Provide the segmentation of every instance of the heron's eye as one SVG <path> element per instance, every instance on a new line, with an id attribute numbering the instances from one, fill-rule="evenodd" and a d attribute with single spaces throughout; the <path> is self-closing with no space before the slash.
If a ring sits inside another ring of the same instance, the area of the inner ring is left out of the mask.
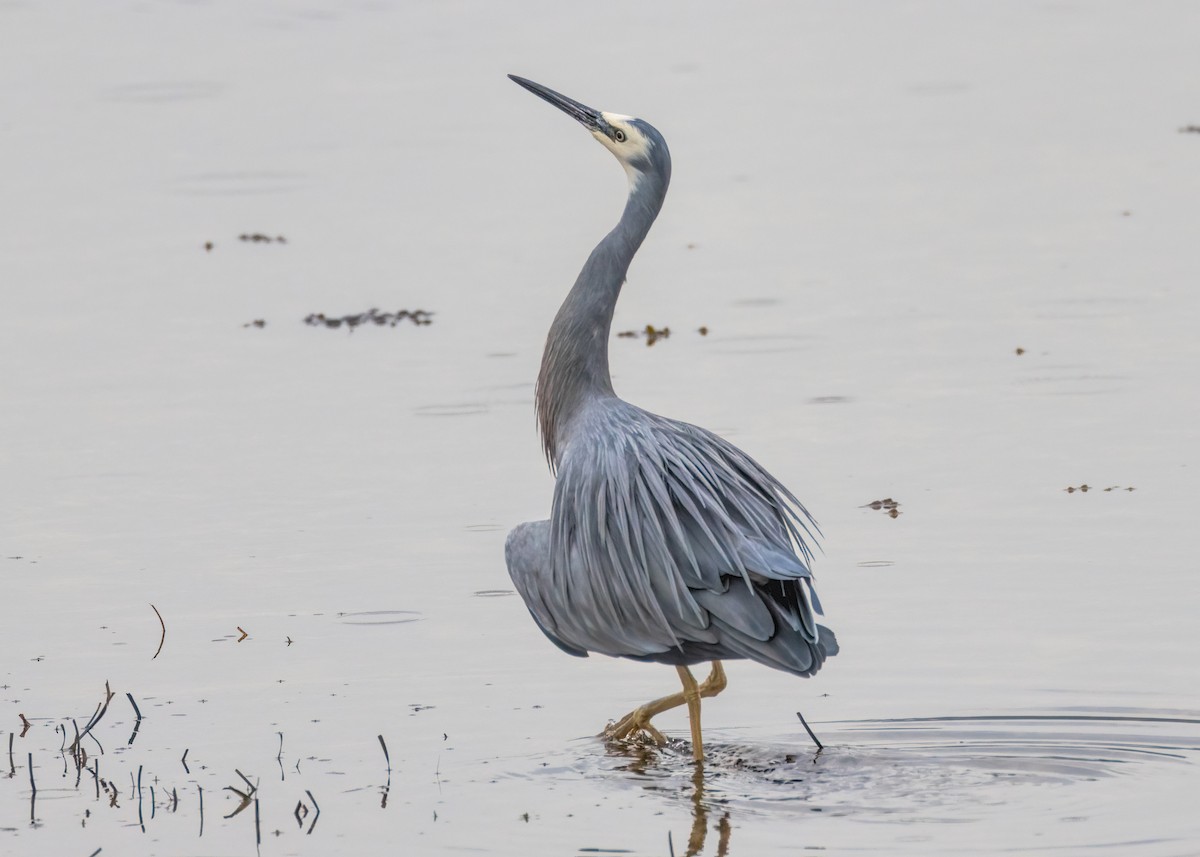
<path id="1" fill-rule="evenodd" d="M 618 129 L 614 133 L 614 138 L 616 142 L 624 142 L 626 139 L 626 134 L 622 130 Z"/>

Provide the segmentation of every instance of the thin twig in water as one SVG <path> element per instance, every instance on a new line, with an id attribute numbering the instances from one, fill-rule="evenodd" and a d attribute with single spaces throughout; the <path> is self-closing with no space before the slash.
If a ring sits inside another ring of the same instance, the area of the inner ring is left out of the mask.
<path id="1" fill-rule="evenodd" d="M 239 770 L 235 768 L 235 773 L 237 773 L 241 779 L 245 782 L 248 788 L 251 795 L 256 791 L 257 787 L 249 781 L 247 777 Z"/>
<path id="2" fill-rule="evenodd" d="M 165 641 L 165 633 L 166 635 L 165 623 L 161 615 L 156 606 L 151 603 L 150 605 L 159 619 L 162 629 L 162 634 L 160 639 L 160 643 L 152 659 L 156 659 L 161 652 Z"/>
<path id="3" fill-rule="evenodd" d="M 136 718 L 134 727 L 128 741 L 129 747 L 133 744 L 139 732 L 143 717 L 131 693 L 127 692 L 127 696 L 135 712 Z"/>
<path id="4" fill-rule="evenodd" d="M 315 810 L 315 814 L 306 835 L 311 835 L 320 814 L 320 809 L 311 791 L 306 789 L 306 793 L 312 802 Z"/>
<path id="5" fill-rule="evenodd" d="M 390 791 L 391 779 L 390 755 L 382 734 L 378 734 L 378 738 L 384 753 L 387 766 L 387 782 L 382 790 L 381 803 L 381 808 L 386 809 L 388 797 Z"/>
<path id="6" fill-rule="evenodd" d="M 251 794 L 244 793 L 235 787 L 228 786 L 224 789 L 230 791 L 237 795 L 240 799 L 239 805 L 229 814 L 223 817 L 227 819 L 231 818 L 239 814 L 247 808 L 251 802 Z"/>
<path id="7" fill-rule="evenodd" d="M 111 689 L 108 681 L 106 681 L 105 690 L 106 696 L 104 702 L 98 704 L 97 708 L 82 732 L 78 737 L 71 749 L 73 753 L 78 750 L 79 744 L 83 737 L 89 735 L 93 729 L 103 717 L 107 711 L 108 706 L 115 694 Z M 92 736 L 100 748 L 103 754 L 103 747 L 96 738 Z"/>
<path id="8" fill-rule="evenodd" d="M 823 745 L 809 726 L 801 712 L 797 711 L 797 715 L 808 734 L 816 746 L 819 752 L 823 750 Z"/>

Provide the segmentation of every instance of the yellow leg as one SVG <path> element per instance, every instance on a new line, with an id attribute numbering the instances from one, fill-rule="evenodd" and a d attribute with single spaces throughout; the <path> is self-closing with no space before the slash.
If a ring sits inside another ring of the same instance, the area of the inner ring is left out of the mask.
<path id="1" fill-rule="evenodd" d="M 714 697 L 727 688 L 728 683 L 726 675 L 721 661 L 717 660 L 712 662 L 710 673 L 703 683 L 700 684 L 700 694 L 702 698 L 709 698 Z"/>
<path id="2" fill-rule="evenodd" d="M 700 719 L 701 715 L 700 694 L 699 685 L 690 671 L 686 666 L 678 666 L 677 671 L 684 688 L 683 694 L 685 698 L 689 714 L 689 722 L 692 740 L 693 758 L 698 762 L 703 761 L 703 745 Z"/>
<path id="3" fill-rule="evenodd" d="M 650 719 L 658 714 L 688 703 L 685 692 L 678 692 L 654 700 L 639 707 L 605 729 L 603 736 L 611 740 L 627 740 L 639 732 L 646 733 L 659 747 L 666 744 L 666 737 L 650 723 Z M 697 687 L 699 699 L 714 697 L 727 687 L 727 678 L 720 661 L 713 661 L 709 676 Z"/>

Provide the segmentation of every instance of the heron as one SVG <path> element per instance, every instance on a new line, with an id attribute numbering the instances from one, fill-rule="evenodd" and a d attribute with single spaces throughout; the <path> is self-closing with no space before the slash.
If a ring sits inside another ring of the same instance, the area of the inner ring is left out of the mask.
<path id="1" fill-rule="evenodd" d="M 671 158 L 662 133 L 640 118 L 596 110 L 530 80 L 509 74 L 511 80 L 573 117 L 616 157 L 628 176 L 628 197 L 620 220 L 591 253 L 549 328 L 536 386 L 535 407 L 543 450 L 555 480 L 550 518 L 517 525 L 506 537 L 505 554 L 509 575 L 538 627 L 562 652 L 583 658 L 592 653 L 675 666 L 683 690 L 643 704 L 607 726 L 602 735 L 616 742 L 644 736 L 662 746 L 668 741 L 650 720 L 664 711 L 687 705 L 693 760 L 702 763 L 701 699 L 714 697 L 728 686 L 723 660 L 747 659 L 803 677 L 813 676 L 839 648 L 834 633 L 814 618 L 823 614 L 810 567 L 819 530 L 813 517 L 786 487 L 742 450 L 708 430 L 646 411 L 618 397 L 611 382 L 608 349 L 614 309 L 632 261 L 663 205 L 671 175 Z M 698 682 L 689 667 L 710 661 L 709 676 Z"/>

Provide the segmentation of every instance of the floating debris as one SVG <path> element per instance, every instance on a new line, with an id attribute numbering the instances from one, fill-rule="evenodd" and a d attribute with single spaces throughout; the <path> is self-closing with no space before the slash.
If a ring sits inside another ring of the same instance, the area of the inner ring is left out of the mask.
<path id="1" fill-rule="evenodd" d="M 261 328 L 265 327 L 266 323 L 264 319 L 255 319 L 242 325 L 243 328 L 251 328 L 249 327 Z"/>
<path id="2" fill-rule="evenodd" d="M 652 346 L 660 339 L 670 338 L 671 331 L 669 327 L 656 328 L 648 323 L 643 329 L 620 331 L 616 335 L 622 338 L 645 338 L 647 346 Z M 707 336 L 711 330 L 707 325 L 699 327 L 696 331 L 700 336 Z"/>
<path id="3" fill-rule="evenodd" d="M 655 328 L 653 325 L 647 324 L 644 329 L 618 332 L 617 336 L 623 338 L 634 338 L 645 337 L 647 347 L 652 346 L 660 339 L 664 339 L 669 338 L 671 332 L 669 327 Z"/>
<path id="4" fill-rule="evenodd" d="M 376 308 L 371 308 L 366 312 L 338 317 L 329 317 L 322 313 L 313 313 L 304 318 L 304 323 L 311 326 L 325 326 L 331 328 L 337 328 L 344 325 L 352 330 L 358 326 L 370 323 L 380 326 L 386 325 L 394 327 L 406 318 L 418 326 L 428 325 L 432 323 L 432 312 L 421 309 L 411 310 L 402 309 L 395 312 L 381 312 Z"/>
<path id="5" fill-rule="evenodd" d="M 1179 133 L 1193 133 L 1200 134 L 1200 125 L 1189 124 L 1179 129 Z"/>
<path id="6" fill-rule="evenodd" d="M 900 513 L 898 508 L 899 502 L 889 497 L 882 500 L 873 501 L 858 508 L 868 508 L 885 511 L 891 518 L 897 518 Z"/>
<path id="7" fill-rule="evenodd" d="M 238 236 L 238 240 L 245 242 L 258 243 L 275 243 L 286 244 L 287 240 L 283 235 L 272 237 L 262 233 L 244 233 Z"/>

